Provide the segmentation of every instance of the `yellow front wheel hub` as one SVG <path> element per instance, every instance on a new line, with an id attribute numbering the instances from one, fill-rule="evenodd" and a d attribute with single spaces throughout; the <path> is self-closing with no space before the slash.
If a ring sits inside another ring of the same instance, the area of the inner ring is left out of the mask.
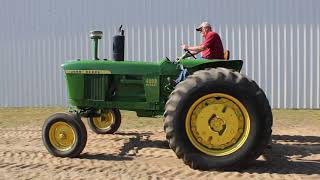
<path id="1" fill-rule="evenodd" d="M 232 96 L 222 93 L 211 93 L 200 98 L 192 104 L 188 111 L 185 124 L 187 135 L 191 142 L 196 148 L 205 153 L 212 156 L 224 156 L 233 153 L 242 147 L 242 146 L 246 141 L 249 135 L 250 129 L 250 117 L 244 105 L 237 99 Z"/>
<path id="2" fill-rule="evenodd" d="M 68 124 L 65 122 L 57 122 L 53 124 L 52 125 L 49 130 L 49 136 L 50 142 L 54 148 L 55 148 L 60 151 L 66 151 L 71 149 L 75 143 L 75 140 L 76 138 L 74 129 Z"/>
<path id="3" fill-rule="evenodd" d="M 111 112 L 113 111 L 109 111 L 102 113 L 101 116 L 97 117 L 93 117 L 93 122 L 96 127 L 97 128 L 103 130 L 105 130 L 110 129 L 112 124 L 114 124 L 115 120 L 115 117 L 113 113 Z"/>

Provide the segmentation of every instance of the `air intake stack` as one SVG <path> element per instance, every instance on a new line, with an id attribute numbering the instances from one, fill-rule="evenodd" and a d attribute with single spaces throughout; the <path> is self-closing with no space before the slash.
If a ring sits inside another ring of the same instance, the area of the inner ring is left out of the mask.
<path id="1" fill-rule="evenodd" d="M 101 31 L 90 31 L 90 38 L 93 39 L 93 44 L 92 48 L 94 59 L 95 60 L 99 60 L 98 55 L 98 40 L 102 38 L 103 32 Z"/>

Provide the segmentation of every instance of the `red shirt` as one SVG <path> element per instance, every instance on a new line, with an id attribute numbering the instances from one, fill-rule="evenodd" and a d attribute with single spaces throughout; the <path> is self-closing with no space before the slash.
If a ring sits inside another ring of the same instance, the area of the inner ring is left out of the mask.
<path id="1" fill-rule="evenodd" d="M 205 39 L 203 43 L 200 45 L 204 45 L 207 49 L 203 51 L 202 52 L 202 57 L 206 59 L 224 59 L 224 51 L 220 36 L 215 32 L 210 31 L 205 37 Z"/>

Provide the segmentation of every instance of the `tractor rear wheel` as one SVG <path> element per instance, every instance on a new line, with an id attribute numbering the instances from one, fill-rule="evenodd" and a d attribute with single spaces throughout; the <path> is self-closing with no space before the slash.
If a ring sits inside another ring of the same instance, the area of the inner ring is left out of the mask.
<path id="1" fill-rule="evenodd" d="M 164 116 L 165 117 L 164 128 L 169 145 L 180 159 L 181 157 L 184 162 L 192 168 L 204 170 L 216 168 L 225 169 L 243 166 L 258 158 L 266 147 L 271 134 L 272 120 L 272 112 L 268 101 L 264 93 L 254 81 L 250 80 L 240 73 L 223 68 L 215 68 L 217 69 L 201 70 L 196 72 L 185 80 L 177 85 L 175 89 L 171 94 L 166 104 Z"/>
<path id="2" fill-rule="evenodd" d="M 86 144 L 87 140 L 87 132 L 85 126 L 78 115 L 63 113 L 58 113 L 49 117 L 45 122 L 42 129 L 42 139 L 45 146 L 49 152 L 51 154 L 58 157 L 75 157 L 79 155 L 83 150 Z"/>
<path id="3" fill-rule="evenodd" d="M 112 134 L 117 131 L 121 124 L 121 114 L 119 110 L 120 109 L 109 109 L 107 110 L 101 110 L 101 115 L 96 117 L 95 116 L 91 117 L 88 118 L 88 123 L 92 131 L 93 131 L 98 134 Z"/>

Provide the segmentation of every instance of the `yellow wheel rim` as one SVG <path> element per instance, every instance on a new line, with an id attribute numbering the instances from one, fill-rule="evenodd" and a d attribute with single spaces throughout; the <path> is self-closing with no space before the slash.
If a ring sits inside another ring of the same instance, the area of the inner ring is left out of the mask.
<path id="1" fill-rule="evenodd" d="M 49 136 L 50 142 L 54 148 L 55 148 L 60 151 L 66 151 L 72 148 L 75 143 L 75 139 L 76 139 L 74 130 L 70 125 L 65 122 L 56 122 L 50 127 L 49 132 Z"/>
<path id="2" fill-rule="evenodd" d="M 115 120 L 114 113 L 113 115 L 112 111 L 106 111 L 108 112 L 103 112 L 100 117 L 93 117 L 93 122 L 96 127 L 97 128 L 103 130 L 105 130 L 110 129 L 112 124 L 113 124 Z"/>
<path id="3" fill-rule="evenodd" d="M 212 156 L 223 156 L 228 155 L 238 150 L 246 141 L 249 135 L 250 129 L 250 118 L 246 109 L 240 101 L 229 95 L 221 93 L 211 93 L 200 98 L 192 104 L 188 111 L 186 119 L 186 129 L 187 135 L 191 142 L 196 148 L 205 153 Z"/>

